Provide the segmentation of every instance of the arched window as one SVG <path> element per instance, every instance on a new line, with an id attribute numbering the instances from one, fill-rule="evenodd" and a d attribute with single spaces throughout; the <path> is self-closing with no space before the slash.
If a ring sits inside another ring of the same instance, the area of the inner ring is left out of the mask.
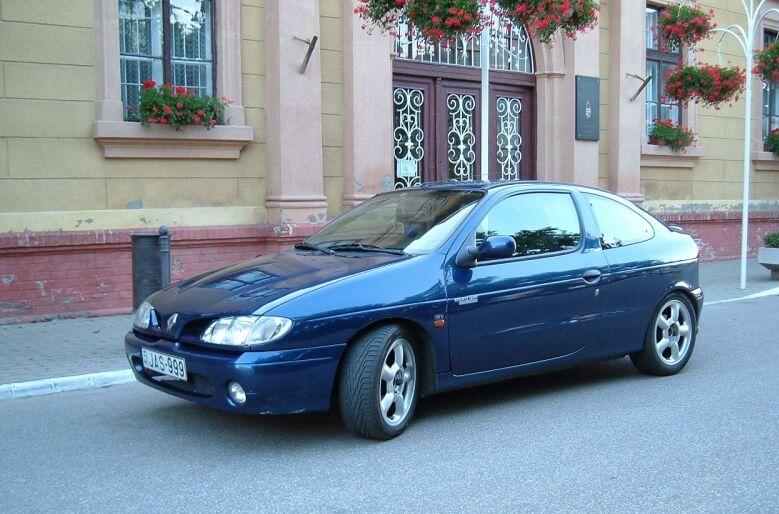
<path id="1" fill-rule="evenodd" d="M 395 48 L 396 58 L 400 59 L 446 65 L 481 67 L 481 38 L 459 38 L 452 44 L 433 44 L 413 36 L 407 24 L 400 24 L 395 39 Z M 489 68 L 493 70 L 527 73 L 534 73 L 534 64 L 531 40 L 524 26 L 506 25 L 494 20 L 489 29 Z"/>
<path id="2" fill-rule="evenodd" d="M 446 44 L 429 42 L 413 36 L 407 25 L 400 25 L 395 39 L 394 84 L 393 104 L 394 123 L 395 187 L 408 187 L 424 182 L 447 180 L 504 180 L 535 178 L 534 117 L 535 69 L 532 43 L 525 27 L 501 23 L 496 18 L 482 38 L 461 38 Z M 484 125 L 482 113 L 486 108 L 488 123 Z M 481 49 L 487 44 L 487 59 Z"/>

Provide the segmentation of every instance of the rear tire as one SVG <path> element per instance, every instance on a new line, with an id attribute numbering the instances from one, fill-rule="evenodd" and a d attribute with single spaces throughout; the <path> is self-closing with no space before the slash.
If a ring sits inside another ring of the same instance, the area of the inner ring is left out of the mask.
<path id="1" fill-rule="evenodd" d="M 404 431 L 413 415 L 418 398 L 419 385 L 417 364 L 418 360 L 411 341 L 411 335 L 401 325 L 391 324 L 374 329 L 361 336 L 347 348 L 339 378 L 339 391 L 338 398 L 341 415 L 346 427 L 355 434 L 372 439 L 385 440 L 396 437 Z"/>
<path id="2" fill-rule="evenodd" d="M 666 376 L 676 374 L 684 368 L 691 356 L 694 348 L 697 332 L 697 319 L 694 307 L 687 297 L 681 293 L 671 293 L 662 300 L 655 311 L 646 333 L 643 347 L 641 351 L 630 355 L 631 360 L 638 369 L 645 373 L 660 376 Z"/>

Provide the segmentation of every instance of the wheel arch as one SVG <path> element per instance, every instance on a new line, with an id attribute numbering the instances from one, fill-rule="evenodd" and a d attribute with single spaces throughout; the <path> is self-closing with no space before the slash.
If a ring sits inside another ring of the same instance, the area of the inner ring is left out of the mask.
<path id="1" fill-rule="evenodd" d="M 696 322 L 700 317 L 703 305 L 702 298 L 702 293 L 699 288 L 694 288 L 689 283 L 682 281 L 671 284 L 663 296 L 663 298 L 673 293 L 679 293 L 685 296 L 693 307 L 695 314 Z M 696 295 L 695 291 L 698 291 L 700 295 Z"/>
<path id="2" fill-rule="evenodd" d="M 371 322 L 356 332 L 347 342 L 347 348 L 366 333 L 379 327 L 394 324 L 402 326 L 412 333 L 412 343 L 421 361 L 419 378 L 421 382 L 420 396 L 425 396 L 436 389 L 436 361 L 435 350 L 429 335 L 420 324 L 413 320 L 401 317 L 389 317 Z M 331 397 L 335 399 L 338 393 L 338 381 L 336 378 Z M 344 359 L 341 357 L 336 374 L 337 378 L 341 375 Z"/>

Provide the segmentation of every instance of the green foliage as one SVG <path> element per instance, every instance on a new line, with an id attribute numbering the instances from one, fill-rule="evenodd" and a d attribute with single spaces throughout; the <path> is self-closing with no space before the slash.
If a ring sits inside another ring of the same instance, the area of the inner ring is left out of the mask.
<path id="1" fill-rule="evenodd" d="M 765 236 L 764 241 L 767 247 L 774 248 L 779 248 L 779 231 L 774 233 L 770 233 Z"/>

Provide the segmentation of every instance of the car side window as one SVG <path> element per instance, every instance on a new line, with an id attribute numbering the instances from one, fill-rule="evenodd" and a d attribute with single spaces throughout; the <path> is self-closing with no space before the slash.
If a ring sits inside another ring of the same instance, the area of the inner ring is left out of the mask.
<path id="1" fill-rule="evenodd" d="M 512 236 L 516 243 L 516 251 L 513 257 L 531 256 L 569 250 L 577 247 L 581 239 L 581 232 L 578 214 L 571 196 L 566 193 L 529 193 L 512 196 L 503 200 L 493 207 L 483 219 L 476 231 L 476 244 L 481 244 L 485 238 L 494 235 Z"/>
<path id="2" fill-rule="evenodd" d="M 603 196 L 585 193 L 585 197 L 588 201 L 601 231 L 602 243 L 605 248 L 613 248 L 638 243 L 651 239 L 654 235 L 654 230 L 649 222 L 636 212 L 618 202 Z"/>

